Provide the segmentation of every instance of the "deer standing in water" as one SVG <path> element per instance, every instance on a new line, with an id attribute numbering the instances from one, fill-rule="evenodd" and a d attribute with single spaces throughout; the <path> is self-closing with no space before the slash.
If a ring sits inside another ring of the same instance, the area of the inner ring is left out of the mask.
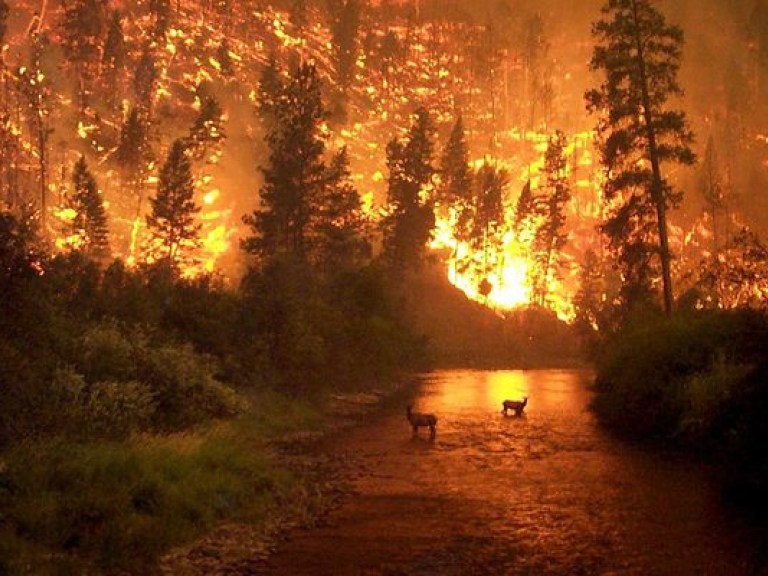
<path id="1" fill-rule="evenodd" d="M 502 404 L 503 406 L 501 413 L 502 412 L 506 417 L 508 410 L 513 410 L 516 416 L 521 416 L 523 411 L 526 406 L 528 401 L 527 395 L 522 401 L 504 400 Z"/>
<path id="2" fill-rule="evenodd" d="M 412 406 L 408 404 L 406 416 L 413 429 L 413 434 L 416 435 L 420 427 L 429 427 L 430 431 L 430 437 L 434 438 L 436 434 L 437 417 L 433 414 L 412 412 Z"/>

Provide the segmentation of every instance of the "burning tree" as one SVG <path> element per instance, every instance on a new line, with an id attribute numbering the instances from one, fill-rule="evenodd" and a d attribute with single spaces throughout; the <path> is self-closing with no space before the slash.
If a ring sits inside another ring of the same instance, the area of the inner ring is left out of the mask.
<path id="1" fill-rule="evenodd" d="M 212 97 L 206 97 L 203 101 L 200 111 L 191 128 L 187 142 L 188 149 L 192 155 L 196 160 L 200 160 L 204 158 L 209 151 L 211 147 L 225 139 L 225 133 L 223 127 L 223 112 L 217 100 Z"/>
<path id="2" fill-rule="evenodd" d="M 63 47 L 65 55 L 74 68 L 78 83 L 78 97 L 81 108 L 85 108 L 88 103 L 88 97 L 92 89 L 91 85 L 94 79 L 101 49 L 100 40 L 104 23 L 102 9 L 103 3 L 96 0 L 76 0 L 65 5 L 63 25 Z"/>
<path id="3" fill-rule="evenodd" d="M 75 165 L 72 176 L 73 190 L 67 198 L 67 207 L 71 212 L 71 219 L 68 224 L 71 246 L 97 258 L 102 258 L 108 255 L 109 243 L 106 210 L 96 182 L 87 165 L 85 158 L 82 155 Z"/>
<path id="4" fill-rule="evenodd" d="M 50 119 L 53 97 L 50 83 L 42 68 L 43 52 L 48 40 L 37 32 L 33 31 L 29 66 L 21 66 L 18 70 L 18 76 L 20 87 L 20 92 L 25 103 L 29 127 L 34 139 L 34 155 L 37 159 L 38 167 L 38 179 L 40 187 L 40 205 L 43 233 L 45 233 L 49 168 L 48 143 L 51 132 Z"/>
<path id="5" fill-rule="evenodd" d="M 667 214 L 682 198 L 662 176 L 662 165 L 666 163 L 693 164 L 694 156 L 690 148 L 693 138 L 683 112 L 669 109 L 668 99 L 683 94 L 677 80 L 683 41 L 682 28 L 667 24 L 664 17 L 649 0 L 609 0 L 602 10 L 603 18 L 593 25 L 593 34 L 597 40 L 590 69 L 604 72 L 604 83 L 586 94 L 589 112 L 601 114 L 598 125 L 599 145 L 606 174 L 604 193 L 610 211 L 602 227 L 623 276 L 622 299 L 625 307 L 630 308 L 649 297 L 657 270 L 652 261 L 658 255 L 662 281 L 664 309 L 669 315 L 673 310 L 673 296 Z"/>
<path id="6" fill-rule="evenodd" d="M 532 290 L 533 301 L 542 306 L 546 303 L 553 272 L 556 272 L 561 252 L 567 241 L 567 235 L 564 231 L 567 204 L 571 197 L 568 176 L 568 166 L 565 154 L 566 138 L 562 131 L 558 131 L 550 138 L 546 154 L 544 170 L 546 178 L 545 187 L 537 193 L 533 200 L 538 219 L 532 245 L 532 252 L 535 262 Z"/>
<path id="7" fill-rule="evenodd" d="M 153 260 L 167 264 L 171 271 L 176 271 L 183 260 L 190 257 L 189 252 L 200 246 L 199 233 L 201 226 L 196 223 L 196 217 L 200 209 L 194 202 L 194 187 L 190 162 L 184 141 L 178 138 L 173 144 L 168 156 L 160 171 L 156 196 L 149 199 L 152 206 L 151 214 L 146 218 L 148 228 L 152 236 L 150 244 L 151 252 L 150 256 Z"/>
<path id="8" fill-rule="evenodd" d="M 382 221 L 384 257 L 394 269 L 401 271 L 419 266 L 423 259 L 435 222 L 433 207 L 427 192 L 432 183 L 435 170 L 432 164 L 433 158 L 433 127 L 426 108 L 419 108 L 415 113 L 415 118 L 404 141 L 394 138 L 387 144 L 387 164 L 389 171 L 389 176 L 387 196 L 388 214 Z"/>
<path id="9" fill-rule="evenodd" d="M 123 30 L 122 17 L 119 11 L 115 11 L 111 14 L 102 56 L 102 84 L 110 88 L 104 91 L 107 101 L 114 107 L 119 100 L 119 84 L 125 65 L 127 56 L 125 36 Z"/>
<path id="10" fill-rule="evenodd" d="M 455 122 L 440 161 L 440 185 L 436 192 L 436 200 L 439 206 L 455 211 L 456 231 L 456 240 L 461 241 L 467 240 L 467 230 L 472 191 L 472 176 L 469 161 L 469 149 L 466 139 L 462 116 L 459 116 Z"/>
<path id="11" fill-rule="evenodd" d="M 330 25 L 333 41 L 335 72 L 335 80 L 334 84 L 337 88 L 339 101 L 338 106 L 339 116 L 343 117 L 346 112 L 346 106 L 345 97 L 355 78 L 356 65 L 358 54 L 358 42 L 357 37 L 360 25 L 361 13 L 361 0 L 327 0 L 329 13 L 333 16 Z"/>
<path id="12" fill-rule="evenodd" d="M 498 267 L 497 254 L 501 246 L 501 233 L 504 222 L 504 206 L 503 201 L 509 180 L 507 172 L 486 161 L 479 169 L 474 177 L 472 214 L 469 233 L 470 239 L 470 245 L 475 253 L 482 255 L 482 260 L 479 265 L 480 279 L 479 292 L 486 297 L 494 287 L 489 279 L 489 275 Z"/>

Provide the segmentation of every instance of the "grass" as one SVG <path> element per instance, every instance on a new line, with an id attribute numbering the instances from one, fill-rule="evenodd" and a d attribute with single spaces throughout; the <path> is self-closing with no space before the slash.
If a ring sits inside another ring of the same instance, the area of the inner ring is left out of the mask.
<path id="1" fill-rule="evenodd" d="M 128 570 L 135 573 L 151 574 L 159 556 L 170 548 L 193 539 L 224 520 L 260 523 L 272 507 L 289 500 L 290 493 L 310 495 L 273 457 L 266 440 L 292 431 L 317 428 L 323 423 L 318 408 L 269 392 L 254 399 L 256 410 L 240 418 L 186 434 L 163 436 L 139 436 L 123 442 L 70 443 L 59 441 L 29 443 L 9 449 L 0 458 L 0 574 L 101 574 L 114 570 Z M 313 507 L 314 497 L 300 499 Z"/>

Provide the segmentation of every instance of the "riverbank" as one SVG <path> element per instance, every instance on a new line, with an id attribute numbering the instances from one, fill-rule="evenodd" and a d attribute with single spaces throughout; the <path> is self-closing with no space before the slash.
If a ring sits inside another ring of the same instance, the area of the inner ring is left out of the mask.
<path id="1" fill-rule="evenodd" d="M 716 467 L 727 496 L 751 512 L 768 500 L 768 459 L 764 447 L 768 439 L 768 356 L 765 345 L 768 334 L 768 317 L 759 311 L 741 310 L 737 311 L 693 311 L 681 312 L 672 317 L 652 317 L 630 323 L 605 341 L 597 362 L 595 396 L 591 406 L 602 424 L 622 436 L 691 453 Z"/>
<path id="2" fill-rule="evenodd" d="M 158 574 L 187 575 L 247 572 L 273 549 L 280 537 L 293 527 L 313 525 L 347 493 L 342 463 L 330 459 L 315 447 L 324 440 L 356 424 L 391 403 L 398 403 L 410 393 L 412 381 L 402 380 L 369 391 L 319 394 L 313 402 L 295 400 L 270 392 L 250 398 L 252 408 L 239 417 L 180 434 L 160 436 L 142 435 L 125 441 L 70 444 L 47 442 L 28 443 L 5 452 L 0 458 L 0 574 Z"/>
<path id="3" fill-rule="evenodd" d="M 291 477 L 291 488 L 285 492 L 276 495 L 267 512 L 256 522 L 224 522 L 208 533 L 165 554 L 159 562 L 159 573 L 170 576 L 206 576 L 222 574 L 258 574 L 267 571 L 266 561 L 291 531 L 316 527 L 322 524 L 327 514 L 338 507 L 351 490 L 350 472 L 353 467 L 341 457 L 331 455 L 319 448 L 324 443 L 395 405 L 401 405 L 415 392 L 414 380 L 403 379 L 363 392 L 329 394 L 321 410 L 319 425 L 313 426 L 313 422 L 274 434 L 266 443 L 273 466 Z"/>

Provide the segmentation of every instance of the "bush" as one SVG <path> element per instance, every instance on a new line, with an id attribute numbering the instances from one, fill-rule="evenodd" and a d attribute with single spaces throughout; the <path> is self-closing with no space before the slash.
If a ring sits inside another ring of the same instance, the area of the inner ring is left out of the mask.
<path id="1" fill-rule="evenodd" d="M 104 438 L 123 438 L 141 429 L 148 423 L 155 408 L 153 394 L 147 385 L 136 382 L 100 382 L 88 386 L 83 377 L 71 368 L 57 369 L 43 397 L 39 398 L 38 411 L 34 419 L 39 430 L 35 437 L 47 437 L 61 436 L 73 439 Z"/>
<path id="2" fill-rule="evenodd" d="M 711 405 L 727 400 L 728 395 L 749 366 L 759 363 L 764 353 L 762 345 L 768 335 L 768 322 L 764 316 L 750 311 L 728 312 L 721 311 L 683 314 L 630 325 L 607 344 L 597 366 L 596 393 L 592 406 L 601 421 L 630 436 L 665 438 L 680 434 L 681 430 L 701 418 Z"/>
<path id="3" fill-rule="evenodd" d="M 156 402 L 157 409 L 154 415 L 153 423 L 157 428 L 167 430 L 178 430 L 214 418 L 232 417 L 240 412 L 243 406 L 240 397 L 231 389 L 214 378 L 212 361 L 195 354 L 190 345 L 166 345 L 155 348 L 147 347 L 141 350 L 137 370 L 139 380 L 146 383 L 152 391 Z"/>

